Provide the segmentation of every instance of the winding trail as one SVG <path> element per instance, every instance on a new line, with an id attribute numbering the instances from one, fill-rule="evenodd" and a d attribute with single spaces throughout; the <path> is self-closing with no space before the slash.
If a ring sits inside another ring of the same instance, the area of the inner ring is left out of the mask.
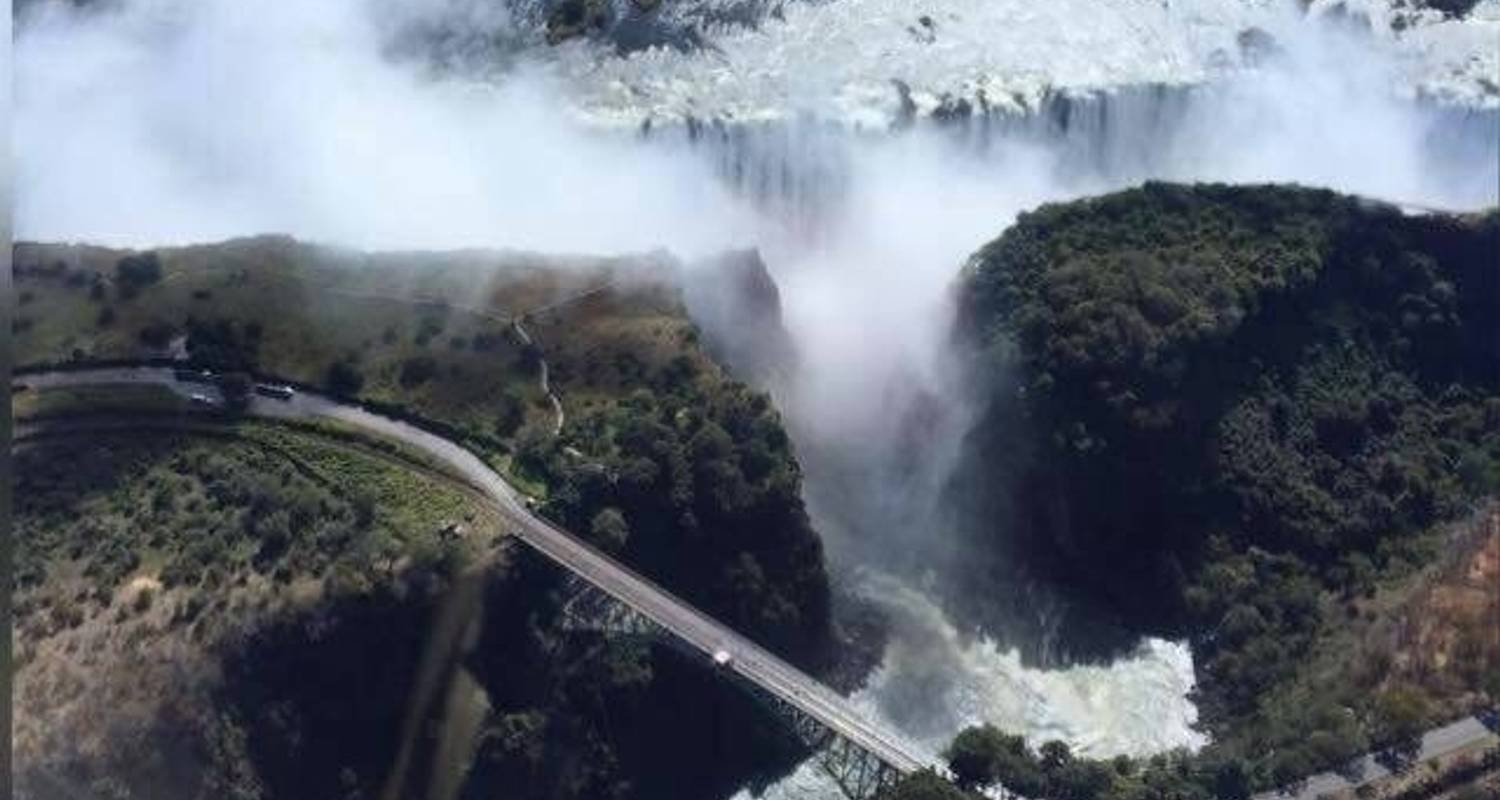
<path id="1" fill-rule="evenodd" d="M 549 365 L 541 348 L 522 324 L 527 317 L 552 311 L 613 288 L 619 284 L 619 280 L 610 280 L 595 286 L 567 295 L 561 298 L 509 316 L 489 308 L 456 303 L 445 298 L 351 289 L 324 287 L 327 293 L 365 299 L 374 299 L 407 304 L 434 304 L 509 325 L 516 333 L 524 345 L 535 350 L 539 364 L 539 388 L 547 398 L 554 412 L 553 436 L 560 435 L 566 421 L 565 410 L 560 398 L 551 386 Z"/>
<path id="2" fill-rule="evenodd" d="M 537 354 L 539 369 L 539 385 L 542 392 L 546 395 L 554 409 L 555 417 L 552 435 L 556 436 L 560 434 L 566 420 L 564 408 L 559 398 L 551 389 L 549 377 L 549 366 L 541 349 L 534 341 L 522 324 L 523 315 L 519 315 L 512 322 L 512 326 L 525 346 L 533 348 Z"/>
<path id="3" fill-rule="evenodd" d="M 897 737 L 860 713 L 841 695 L 780 658 L 570 534 L 531 512 L 520 494 L 479 457 L 455 443 L 413 425 L 311 392 L 300 392 L 285 401 L 251 394 L 247 414 L 279 420 L 334 420 L 372 435 L 405 445 L 440 463 L 489 498 L 515 537 L 580 578 L 656 624 L 710 664 L 721 650 L 732 657 L 721 668 L 805 715 L 899 773 L 906 774 L 929 766 Z M 171 369 L 151 367 L 120 367 L 34 373 L 16 377 L 33 391 L 135 385 L 160 386 L 184 396 L 205 391 L 203 384 L 178 384 Z"/>

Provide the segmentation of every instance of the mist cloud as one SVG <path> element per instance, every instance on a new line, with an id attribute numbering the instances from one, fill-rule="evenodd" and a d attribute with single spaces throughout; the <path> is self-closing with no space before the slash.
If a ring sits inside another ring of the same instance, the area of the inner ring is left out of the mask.
<path id="1" fill-rule="evenodd" d="M 641 150 L 628 140 L 592 134 L 568 123 L 546 75 L 520 70 L 502 84 L 433 80 L 417 69 L 382 58 L 384 27 L 375 23 L 371 5 L 353 0 L 249 5 L 235 0 L 140 0 L 121 9 L 80 13 L 45 5 L 27 20 L 16 46 L 17 228 L 23 238 L 71 238 L 139 245 L 208 240 L 249 233 L 278 232 L 366 247 L 496 245 L 578 252 L 637 250 L 662 245 L 688 251 L 716 248 L 733 239 L 737 224 L 732 203 L 702 164 Z"/>
<path id="2" fill-rule="evenodd" d="M 1290 181 L 1459 208 L 1495 203 L 1500 174 L 1495 116 L 1445 112 L 1395 96 L 1390 68 L 1358 36 L 1289 15 L 1270 31 L 1280 53 L 1260 68 L 1170 103 L 1151 93 L 1134 94 L 1068 132 L 1076 147 L 1017 125 L 1014 136 L 991 140 L 925 127 L 894 136 L 823 136 L 755 153 L 749 167 L 773 175 L 828 175 L 829 195 L 745 198 L 720 177 L 725 153 L 669 135 L 646 147 L 631 134 L 582 128 L 568 113 L 566 92 L 541 65 L 519 58 L 495 81 L 436 76 L 417 59 L 389 57 L 394 33 L 425 23 L 503 33 L 511 22 L 500 3 L 361 1 L 134 0 L 86 14 L 45 3 L 29 12 L 15 46 L 15 224 L 17 237 L 148 246 L 271 232 L 367 248 L 502 246 L 556 252 L 617 253 L 666 246 L 685 258 L 731 247 L 759 246 L 778 281 L 802 369 L 777 391 L 808 473 L 809 502 L 837 566 L 872 565 L 905 573 L 910 582 L 959 562 L 938 497 L 974 411 L 949 347 L 948 289 L 965 257 L 1035 204 L 1122 187 L 1147 178 Z M 976 665 L 955 680 L 970 709 L 1004 708 L 1016 685 L 1050 685 L 994 662 L 992 641 L 968 641 L 936 627 L 949 664 Z M 1143 694 L 1131 724 L 1180 731 L 1191 707 L 1182 695 L 1183 659 L 1172 655 L 1173 680 L 1134 683 Z M 1063 717 L 1003 720 L 1033 733 L 1117 729 L 1092 705 Z M 866 699 L 880 706 L 880 685 L 905 694 L 912 684 L 893 660 Z M 827 203 L 811 236 L 800 222 L 808 196 Z M 1155 673 L 1138 659 L 1121 674 Z M 1122 736 L 1100 752 L 1132 749 Z M 1092 161 L 1100 149 L 1128 158 Z"/>

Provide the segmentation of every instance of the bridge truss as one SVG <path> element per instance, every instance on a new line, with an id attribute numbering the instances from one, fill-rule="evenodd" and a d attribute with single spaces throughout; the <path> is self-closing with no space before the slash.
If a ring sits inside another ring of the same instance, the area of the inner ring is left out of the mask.
<path id="1" fill-rule="evenodd" d="M 902 775 L 900 771 L 783 698 L 740 676 L 731 668 L 723 672 L 735 686 L 748 693 L 783 722 L 789 732 L 812 753 L 812 757 L 850 800 L 873 800 L 896 783 Z M 564 582 L 564 601 L 561 607 L 559 623 L 563 630 L 585 631 L 620 637 L 643 637 L 662 642 L 708 666 L 701 651 L 689 646 L 650 619 L 591 584 L 569 573 Z"/>

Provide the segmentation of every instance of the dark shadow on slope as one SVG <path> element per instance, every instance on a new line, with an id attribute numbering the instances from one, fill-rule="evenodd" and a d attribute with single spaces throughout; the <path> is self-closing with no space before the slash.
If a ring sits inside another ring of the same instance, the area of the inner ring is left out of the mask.
<path id="1" fill-rule="evenodd" d="M 376 798 L 396 754 L 405 709 L 425 642 L 425 629 L 433 609 L 433 598 L 424 593 L 377 592 L 332 602 L 317 610 L 279 621 L 252 633 L 225 656 L 222 703 L 243 730 L 247 760 L 262 781 L 267 798 Z"/>
<path id="2" fill-rule="evenodd" d="M 556 568 L 524 552 L 509 571 L 483 577 L 482 626 L 474 646 L 460 664 L 485 692 L 489 708 L 458 797 L 491 797 L 498 789 L 521 798 L 636 798 L 728 796 L 745 783 L 762 788 L 788 772 L 806 754 L 767 709 L 701 661 L 655 642 L 557 628 L 552 610 L 560 596 Z M 251 634 L 225 658 L 224 705 L 243 732 L 246 762 L 259 776 L 265 798 L 380 798 L 398 753 L 421 662 L 442 594 L 428 581 L 429 589 L 382 590 L 343 599 Z M 424 796 L 441 733 L 441 718 L 428 714 L 422 724 L 402 782 L 401 796 Z"/>

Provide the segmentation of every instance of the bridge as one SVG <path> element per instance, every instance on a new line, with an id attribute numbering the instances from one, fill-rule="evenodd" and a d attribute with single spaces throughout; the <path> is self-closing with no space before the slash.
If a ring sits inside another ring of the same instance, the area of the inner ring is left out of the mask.
<path id="1" fill-rule="evenodd" d="M 868 800 L 906 774 L 927 766 L 924 759 L 875 722 L 866 718 L 835 691 L 620 563 L 531 512 L 523 496 L 476 455 L 456 443 L 411 424 L 312 392 L 298 392 L 287 400 L 250 395 L 248 415 L 279 420 L 332 420 L 380 438 L 396 441 L 438 462 L 492 501 L 510 525 L 513 536 L 568 572 L 578 589 L 569 615 L 601 628 L 660 635 L 679 648 L 695 655 L 764 700 L 814 753 L 817 760 L 852 800 Z M 72 370 L 17 375 L 16 382 L 36 391 L 133 385 L 163 386 L 181 395 L 201 393 L 222 401 L 216 389 L 202 384 L 179 384 L 170 368 L 122 367 Z"/>

